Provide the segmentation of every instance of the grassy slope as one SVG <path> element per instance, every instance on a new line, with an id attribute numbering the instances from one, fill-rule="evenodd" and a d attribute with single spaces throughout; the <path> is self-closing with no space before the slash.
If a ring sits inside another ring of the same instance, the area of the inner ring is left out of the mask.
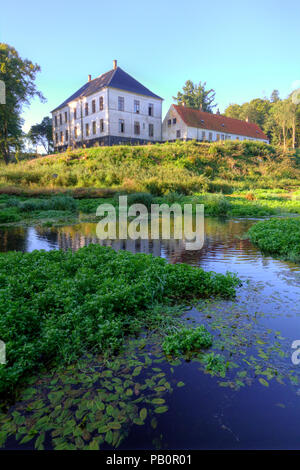
<path id="1" fill-rule="evenodd" d="M 164 195 L 174 191 L 188 195 L 206 191 L 230 193 L 234 190 L 246 190 L 258 188 L 296 188 L 300 181 L 300 158 L 292 155 L 283 155 L 271 146 L 252 142 L 234 142 L 228 141 L 224 143 L 205 144 L 193 142 L 136 146 L 97 147 L 89 149 L 80 149 L 7 166 L 0 167 L 0 190 L 13 192 L 13 187 L 34 191 L 61 190 L 74 190 L 77 195 L 84 192 L 81 188 L 106 188 L 106 192 L 123 189 L 131 192 L 146 191 L 158 196 Z"/>

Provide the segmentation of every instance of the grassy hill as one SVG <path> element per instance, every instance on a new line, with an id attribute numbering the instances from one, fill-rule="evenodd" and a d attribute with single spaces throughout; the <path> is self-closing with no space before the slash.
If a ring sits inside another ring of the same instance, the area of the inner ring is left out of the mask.
<path id="1" fill-rule="evenodd" d="M 12 192 L 22 190 L 26 192 L 51 192 L 55 190 L 71 190 L 76 195 L 85 194 L 85 190 L 89 188 L 88 194 L 93 195 L 92 188 L 98 188 L 94 195 L 119 191 L 136 192 L 149 192 L 156 196 L 160 196 L 175 192 L 187 195 L 203 192 L 221 192 L 228 194 L 238 190 L 248 190 L 262 188 L 296 189 L 300 182 L 300 156 L 290 153 L 285 154 L 271 146 L 262 143 L 230 141 L 210 144 L 191 142 L 180 142 L 141 146 L 96 147 L 88 149 L 69 150 L 64 153 L 49 156 L 0 167 L 0 192 Z"/>

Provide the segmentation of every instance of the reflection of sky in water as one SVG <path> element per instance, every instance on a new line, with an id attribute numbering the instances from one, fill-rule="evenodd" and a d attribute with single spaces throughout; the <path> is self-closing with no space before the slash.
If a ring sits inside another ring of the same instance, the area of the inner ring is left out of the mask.
<path id="1" fill-rule="evenodd" d="M 168 448 L 300 448 L 298 425 L 300 417 L 300 397 L 292 386 L 282 386 L 273 379 L 268 387 L 264 387 L 255 379 L 252 384 L 237 391 L 220 387 L 215 379 L 198 371 L 198 366 L 192 362 L 177 367 L 174 374 L 186 383 L 186 387 L 176 390 L 170 397 L 170 412 L 160 417 L 159 432 L 163 433 Z M 244 282 L 243 287 L 239 289 L 237 299 L 230 301 L 214 301 L 211 307 L 213 320 L 217 310 L 226 318 L 235 313 L 239 315 L 241 324 L 244 318 L 248 318 L 249 325 L 253 323 L 260 333 L 267 329 L 279 330 L 285 338 L 284 343 L 285 350 L 290 353 L 290 345 L 293 340 L 300 339 L 300 267 L 294 264 L 274 259 L 269 256 L 264 256 L 249 241 L 240 238 L 256 220 L 235 220 L 223 221 L 211 218 L 205 218 L 205 244 L 201 251 L 186 251 L 182 242 L 175 240 L 152 241 L 148 240 L 102 242 L 116 249 L 125 249 L 135 252 L 152 253 L 167 259 L 172 263 L 183 262 L 221 273 L 228 271 L 235 272 Z M 35 249 L 77 249 L 90 243 L 99 243 L 95 231 L 96 224 L 85 223 L 72 226 L 53 228 L 14 228 L 0 231 L 0 251 L 14 250 L 31 251 Z M 129 439 L 123 448 L 152 448 L 144 433 L 133 429 Z M 205 319 L 204 313 L 193 308 L 191 316 L 202 323 Z M 277 363 L 288 368 L 292 367 L 290 355 Z M 237 351 L 238 361 L 243 357 Z"/>

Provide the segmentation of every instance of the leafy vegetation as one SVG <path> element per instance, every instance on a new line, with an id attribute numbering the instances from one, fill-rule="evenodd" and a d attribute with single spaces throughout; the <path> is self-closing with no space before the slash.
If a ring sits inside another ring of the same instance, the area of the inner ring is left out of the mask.
<path id="1" fill-rule="evenodd" d="M 300 261 L 300 218 L 291 218 L 287 219 L 273 219 L 259 222 L 251 227 L 248 232 L 248 235 L 251 241 L 259 247 L 263 252 L 273 254 L 283 258 L 298 262 Z"/>
<path id="2" fill-rule="evenodd" d="M 174 333 L 167 335 L 163 342 L 162 347 L 165 354 L 170 355 L 175 354 L 173 355 L 183 354 L 203 349 L 209 348 L 212 344 L 212 336 L 203 325 L 201 325 L 194 329 L 182 328 Z"/>
<path id="3" fill-rule="evenodd" d="M 50 363 L 70 363 L 87 351 L 101 352 L 105 355 L 120 350 L 125 334 L 138 332 L 141 328 L 162 321 L 154 307 L 159 304 L 181 303 L 191 301 L 196 298 L 215 296 L 232 297 L 239 280 L 232 274 L 223 275 L 182 264 L 170 265 L 165 260 L 148 255 L 119 251 L 97 245 L 90 245 L 74 253 L 70 251 L 36 251 L 29 253 L 12 252 L 0 255 L 0 338 L 6 343 L 7 353 L 7 365 L 0 365 L 0 394 L 13 392 L 22 379 Z"/>
<path id="4" fill-rule="evenodd" d="M 98 147 L 87 149 L 70 150 L 64 153 L 8 165 L 1 168 L 0 183 L 0 191 L 13 191 L 16 187 L 28 192 L 33 191 L 45 192 L 70 189 L 79 197 L 82 192 L 86 194 L 90 191 L 118 191 L 130 193 L 150 192 L 153 196 L 166 196 L 170 193 L 189 195 L 205 192 L 221 192 L 228 194 L 240 190 L 251 190 L 261 188 L 294 188 L 300 185 L 300 163 L 299 156 L 289 153 L 284 153 L 266 144 L 243 141 L 227 141 L 223 143 L 218 142 L 210 144 L 191 142 L 181 142 L 139 146 Z"/>

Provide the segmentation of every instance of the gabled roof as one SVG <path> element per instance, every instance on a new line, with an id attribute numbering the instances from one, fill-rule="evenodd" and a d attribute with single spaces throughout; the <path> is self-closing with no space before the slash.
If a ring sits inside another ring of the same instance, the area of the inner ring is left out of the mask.
<path id="1" fill-rule="evenodd" d="M 153 93 L 119 67 L 116 68 L 86 83 L 72 95 L 56 108 L 52 112 L 56 111 L 61 108 L 67 105 L 68 103 L 77 99 L 91 95 L 97 92 L 106 87 L 110 87 L 119 89 L 138 94 L 155 98 L 163 100 L 160 97 Z"/>
<path id="2" fill-rule="evenodd" d="M 263 132 L 258 125 L 248 122 L 215 114 L 205 112 L 196 109 L 185 107 L 187 106 L 172 105 L 176 110 L 181 118 L 188 127 L 200 128 L 219 132 L 239 135 L 253 138 L 257 138 L 265 140 L 269 139 Z"/>

